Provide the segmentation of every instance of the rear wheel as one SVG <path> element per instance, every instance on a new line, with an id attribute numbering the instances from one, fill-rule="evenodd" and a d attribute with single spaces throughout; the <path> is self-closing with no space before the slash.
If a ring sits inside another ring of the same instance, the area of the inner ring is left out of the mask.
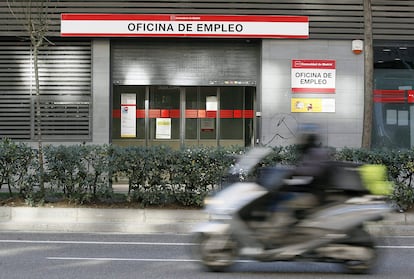
<path id="1" fill-rule="evenodd" d="M 367 274 L 372 272 L 375 266 L 377 260 L 377 256 L 376 249 L 373 247 L 364 247 L 367 251 L 363 253 L 369 255 L 363 259 L 351 260 L 345 261 L 344 265 L 348 273 L 355 274 Z"/>
<path id="2" fill-rule="evenodd" d="M 353 245 L 360 248 L 360 253 L 358 253 L 358 257 L 355 259 L 350 259 L 344 262 L 345 267 L 349 273 L 358 274 L 366 274 L 371 272 L 375 267 L 377 260 L 377 251 L 375 247 L 375 243 L 371 235 L 361 226 L 356 229 L 349 234 L 349 239 L 346 244 Z"/>
<path id="3" fill-rule="evenodd" d="M 230 267 L 234 262 L 237 255 L 237 247 L 236 243 L 231 236 L 227 235 L 205 234 L 199 234 L 196 238 L 196 243 L 200 244 L 195 248 L 195 255 L 200 261 L 202 265 L 211 271 L 224 271 Z"/>

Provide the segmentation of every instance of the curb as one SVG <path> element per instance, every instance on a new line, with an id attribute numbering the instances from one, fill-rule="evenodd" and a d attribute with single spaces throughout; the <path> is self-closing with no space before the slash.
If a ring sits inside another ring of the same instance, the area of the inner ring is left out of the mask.
<path id="1" fill-rule="evenodd" d="M 66 232 L 89 233 L 189 233 L 197 225 L 201 222 L 209 220 L 210 216 L 202 210 L 173 210 L 151 209 L 106 209 L 84 208 L 42 208 L 20 207 L 0 207 L 0 231 L 23 231 L 46 232 Z M 374 223 L 366 223 L 367 230 L 374 235 L 382 236 L 389 235 L 414 235 L 414 214 L 404 213 L 389 213 L 383 221 Z"/>
<path id="2" fill-rule="evenodd" d="M 117 233 L 185 233 L 190 232 L 192 228 L 200 222 L 209 219 L 208 214 L 200 210 L 169 210 L 147 209 L 106 209 L 84 208 L 41 208 L 19 207 L 0 207 L 0 231 L 32 231 L 41 232 L 45 231 L 52 232 L 94 232 Z"/>
<path id="3" fill-rule="evenodd" d="M 392 212 L 385 216 L 384 220 L 377 222 L 368 222 L 366 225 L 367 230 L 372 234 L 378 236 L 414 236 L 414 214 L 410 213 L 404 213 Z"/>

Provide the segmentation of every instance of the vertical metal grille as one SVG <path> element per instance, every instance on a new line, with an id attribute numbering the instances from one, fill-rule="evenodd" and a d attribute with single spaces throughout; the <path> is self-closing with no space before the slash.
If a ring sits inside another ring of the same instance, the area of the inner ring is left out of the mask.
<path id="1" fill-rule="evenodd" d="M 16 139 L 31 139 L 31 117 L 32 113 L 31 98 L 31 90 L 30 86 L 31 80 L 30 57 L 30 50 L 28 46 L 16 43 L 1 43 L 0 46 L 0 136 Z"/>
<path id="2" fill-rule="evenodd" d="M 112 56 L 113 82 L 120 85 L 193 85 L 228 85 L 249 86 L 256 85 L 259 66 L 259 44 L 255 42 L 216 40 L 185 40 L 162 40 L 152 39 L 148 40 L 130 41 L 116 40 L 112 42 Z"/>
<path id="3" fill-rule="evenodd" d="M 42 134 L 43 139 L 85 140 L 90 139 L 90 126 L 91 72 L 91 47 L 89 42 L 77 42 L 64 45 L 57 43 L 41 50 L 39 54 L 39 65 L 40 99 Z M 0 137 L 25 140 L 32 140 L 36 138 L 37 130 L 35 118 L 36 102 L 35 82 L 31 51 L 29 43 L 11 42 L 0 42 Z"/>

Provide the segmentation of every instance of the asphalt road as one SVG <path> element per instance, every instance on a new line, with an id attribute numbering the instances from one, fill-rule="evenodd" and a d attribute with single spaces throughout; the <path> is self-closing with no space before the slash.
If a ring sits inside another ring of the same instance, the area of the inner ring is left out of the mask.
<path id="1" fill-rule="evenodd" d="M 394 278 L 414 278 L 414 237 L 408 236 L 401 236 L 384 237 L 378 240 L 378 246 L 381 256 L 376 273 L 369 275 L 354 275 L 344 274 L 341 266 L 333 264 L 309 263 L 263 263 L 242 261 L 237 263 L 228 273 L 217 273 L 205 272 L 191 256 L 189 252 L 193 244 L 189 235 L 174 235 L 160 234 L 148 235 L 56 233 L 0 233 L 0 279 L 27 278 L 35 279 L 74 278 L 95 278 L 99 279 L 114 278 L 178 278 L 183 279 L 192 278 Z"/>

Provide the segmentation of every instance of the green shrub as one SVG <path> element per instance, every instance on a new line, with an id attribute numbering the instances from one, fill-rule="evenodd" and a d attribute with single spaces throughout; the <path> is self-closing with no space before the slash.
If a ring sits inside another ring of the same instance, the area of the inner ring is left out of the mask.
<path id="1" fill-rule="evenodd" d="M 31 192 L 33 186 L 30 182 L 35 182 L 34 176 L 36 175 L 33 171 L 36 154 L 34 150 L 22 143 L 17 143 L 7 139 L 3 139 L 0 143 L 0 190 L 4 184 L 7 186 L 11 197 L 14 189 L 18 191 L 22 197 L 24 197 Z"/>
<path id="2" fill-rule="evenodd" d="M 125 177 L 128 179 L 129 187 L 129 192 L 134 189 L 140 186 L 145 184 L 145 161 L 148 159 L 147 156 L 146 148 L 133 146 L 128 147 L 124 147 L 114 146 L 111 153 L 112 157 L 111 163 L 114 164 L 113 175 L 116 177 Z"/>
<path id="3" fill-rule="evenodd" d="M 45 180 L 51 189 L 58 191 L 62 191 L 65 197 L 76 203 L 84 203 L 98 198 L 98 195 L 103 196 L 110 194 L 110 181 L 109 177 L 113 172 L 113 163 L 109 146 L 88 145 L 54 146 L 49 145 L 44 148 L 44 152 L 46 165 L 45 170 Z"/>
<path id="4" fill-rule="evenodd" d="M 85 160 L 87 155 L 84 147 L 80 145 L 64 146 L 63 145 L 57 146 L 53 146 L 49 145 L 44 147 L 44 153 L 46 165 L 45 172 L 46 170 L 46 177 L 45 181 L 49 183 L 52 189 L 58 189 L 62 191 L 67 198 L 71 197 L 73 195 L 81 195 L 87 192 L 87 184 L 86 180 L 87 174 L 87 168 Z"/>
<path id="5" fill-rule="evenodd" d="M 83 147 L 86 149 L 86 153 L 85 161 L 87 165 L 87 177 L 86 181 L 87 183 L 88 191 L 92 196 L 92 198 L 96 198 L 98 194 L 103 195 L 107 195 L 110 191 L 110 178 L 114 171 L 115 165 L 114 167 L 113 161 L 112 150 L 110 146 L 106 145 L 88 145 Z"/>
<path id="6" fill-rule="evenodd" d="M 174 204 L 185 206 L 201 206 L 205 196 L 221 187 L 226 182 L 223 178 L 229 169 L 234 166 L 237 157 L 241 156 L 248 150 L 240 147 L 215 148 L 211 147 L 186 148 L 182 150 L 174 150 L 164 146 L 142 147 L 124 147 L 109 145 L 92 145 L 44 146 L 45 170 L 43 179 L 48 187 L 46 193 L 39 193 L 39 164 L 37 158 L 37 150 L 4 138 L 0 143 L 0 187 L 7 186 L 10 195 L 16 192 L 30 204 L 42 203 L 47 197 L 41 195 L 56 196 L 55 193 L 62 193 L 65 198 L 75 203 L 86 203 L 97 200 L 110 200 L 113 195 L 111 183 L 120 177 L 127 178 L 129 185 L 129 199 L 142 204 L 142 206 Z M 333 160 L 372 164 L 382 164 L 386 166 L 388 177 L 394 184 L 393 193 L 390 197 L 395 206 L 403 210 L 410 208 L 414 202 L 413 176 L 414 170 L 414 150 L 373 150 L 345 148 L 337 151 L 332 149 Z M 300 155 L 297 145 L 282 147 L 273 147 L 273 152 L 264 159 L 259 166 L 296 165 Z M 252 177 L 235 177 L 244 180 Z"/>

